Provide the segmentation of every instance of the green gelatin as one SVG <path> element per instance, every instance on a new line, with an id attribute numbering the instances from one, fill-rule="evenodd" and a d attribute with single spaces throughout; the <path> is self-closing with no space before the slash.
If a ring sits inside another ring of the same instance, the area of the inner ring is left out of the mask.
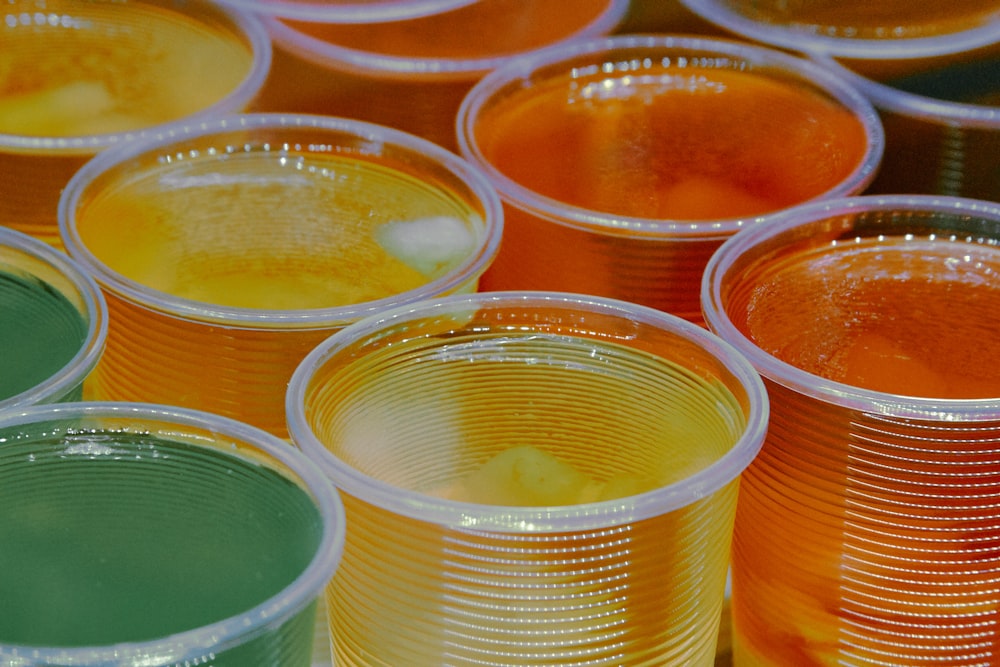
<path id="1" fill-rule="evenodd" d="M 8 399 L 31 389 L 59 373 L 83 347 L 86 341 L 88 324 L 77 308 L 62 294 L 50 285 L 31 276 L 0 270 L 0 400 Z"/>
<path id="2" fill-rule="evenodd" d="M 313 499 L 301 487 L 273 469 L 220 450 L 128 431 L 72 430 L 54 423 L 46 434 L 29 436 L 0 432 L 0 595 L 0 650 L 3 645 L 78 647 L 154 640 L 238 616 L 281 592 L 307 568 L 322 541 L 323 521 Z M 198 665 L 308 664 L 315 615 L 313 603 L 281 627 L 273 627 L 247 646 L 199 659 Z"/>

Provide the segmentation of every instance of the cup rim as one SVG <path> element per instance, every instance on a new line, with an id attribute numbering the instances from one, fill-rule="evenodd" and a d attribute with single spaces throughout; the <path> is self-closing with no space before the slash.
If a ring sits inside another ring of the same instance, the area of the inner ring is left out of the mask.
<path id="1" fill-rule="evenodd" d="M 519 81 L 528 81 L 537 70 L 581 57 L 636 50 L 669 51 L 729 56 L 746 60 L 756 65 L 776 68 L 788 73 L 829 95 L 853 114 L 864 128 L 867 141 L 866 151 L 859 163 L 847 178 L 809 201 L 849 195 L 861 191 L 874 179 L 885 148 L 885 135 L 879 114 L 868 99 L 840 76 L 803 57 L 782 52 L 772 48 L 724 38 L 681 35 L 636 34 L 612 36 L 550 47 L 501 67 L 480 79 L 463 99 L 456 118 L 457 137 L 461 155 L 485 173 L 498 191 L 504 203 L 545 221 L 593 233 L 612 235 L 647 236 L 655 240 L 717 240 L 726 238 L 741 229 L 771 219 L 778 211 L 756 215 L 707 220 L 661 219 L 618 215 L 570 205 L 540 194 L 508 177 L 489 162 L 475 138 L 475 124 L 478 113 L 498 89 Z"/>
<path id="2" fill-rule="evenodd" d="M 480 0 L 381 0 L 377 1 L 347 0 L 222 0 L 230 4 L 262 14 L 298 20 L 335 23 L 370 23 L 415 18 L 466 6 Z"/>
<path id="3" fill-rule="evenodd" d="M 71 177 L 61 195 L 58 210 L 60 235 L 69 255 L 77 261 L 107 290 L 145 307 L 189 320 L 260 329 L 282 328 L 311 329 L 339 326 L 385 308 L 417 300 L 455 289 L 484 271 L 498 251 L 503 228 L 503 211 L 499 196 L 485 178 L 463 159 L 430 141 L 399 130 L 354 119 L 303 114 L 245 113 L 151 133 L 145 140 L 125 143 L 102 152 L 90 160 Z M 88 185 L 106 170 L 143 154 L 159 151 L 180 141 L 246 130 L 284 128 L 291 130 L 310 128 L 320 132 L 332 132 L 359 139 L 377 149 L 389 145 L 426 155 L 430 161 L 442 166 L 466 184 L 484 208 L 484 234 L 475 252 L 452 272 L 406 292 L 356 304 L 312 309 L 260 309 L 224 306 L 179 297 L 147 287 L 112 270 L 86 247 L 75 228 L 75 210 Z"/>
<path id="4" fill-rule="evenodd" d="M 87 319 L 87 327 L 83 343 L 80 348 L 60 370 L 40 383 L 24 391 L 0 400 L 0 412 L 33 404 L 59 401 L 82 383 L 99 362 L 105 348 L 108 330 L 108 308 L 104 296 L 95 280 L 74 260 L 46 243 L 18 230 L 0 226 L 0 246 L 13 249 L 21 254 L 42 262 L 69 281 L 75 289 L 84 306 L 82 314 Z"/>
<path id="5" fill-rule="evenodd" d="M 272 42 L 265 26 L 258 16 L 225 3 L 212 0 L 185 0 L 185 13 L 197 8 L 204 8 L 229 20 L 234 31 L 244 37 L 249 45 L 252 57 L 251 68 L 238 86 L 212 105 L 181 118 L 129 131 L 73 136 L 42 136 L 13 134 L 0 132 L 0 151 L 24 153 L 43 153 L 47 155 L 93 155 L 105 149 L 135 140 L 180 129 L 185 126 L 226 114 L 235 113 L 249 104 L 261 90 L 270 71 L 272 59 Z M 162 0 L 126 0 L 130 3 L 160 5 Z"/>
<path id="6" fill-rule="evenodd" d="M 711 494 L 739 476 L 759 452 L 766 432 L 769 409 L 768 397 L 760 376 L 735 348 L 703 327 L 650 307 L 609 298 L 569 293 L 534 291 L 498 291 L 449 296 L 389 310 L 367 318 L 337 332 L 310 352 L 295 370 L 286 393 L 286 416 L 291 440 L 324 471 L 338 489 L 386 510 L 421 521 L 462 529 L 522 534 L 579 531 L 612 527 L 667 513 Z M 420 492 L 400 489 L 357 470 L 329 451 L 310 428 L 305 412 L 305 396 L 314 371 L 352 342 L 378 335 L 382 330 L 441 312 L 443 316 L 456 310 L 503 303 L 530 304 L 557 303 L 565 307 L 574 306 L 636 322 L 658 326 L 707 350 L 745 389 L 748 412 L 744 430 L 729 451 L 702 470 L 682 480 L 640 494 L 606 501 L 551 507 L 516 507 L 478 504 L 434 497 Z"/>
<path id="7" fill-rule="evenodd" d="M 913 419 L 996 420 L 1000 412 L 1000 398 L 966 399 L 928 398 L 875 391 L 832 380 L 798 368 L 771 355 L 755 344 L 737 328 L 726 314 L 721 285 L 734 261 L 759 244 L 800 228 L 807 228 L 821 221 L 853 213 L 885 210 L 958 212 L 995 221 L 1000 238 L 1000 204 L 982 200 L 940 195 L 871 195 L 848 197 L 802 205 L 784 213 L 767 224 L 748 229 L 724 242 L 709 259 L 701 283 L 700 298 L 706 323 L 709 329 L 734 346 L 741 355 L 749 361 L 763 378 L 800 394 L 849 409 Z"/>
<path id="8" fill-rule="evenodd" d="M 898 89 L 855 72 L 836 59 L 826 54 L 815 54 L 811 57 L 823 66 L 835 71 L 849 81 L 871 100 L 875 107 L 897 114 L 921 119 L 922 121 L 942 125 L 957 123 L 964 127 L 975 127 L 995 130 L 1000 129 L 1000 106 L 993 106 L 950 101 L 922 95 Z"/>
<path id="9" fill-rule="evenodd" d="M 679 0 L 687 9 L 709 22 L 736 34 L 765 43 L 806 53 L 823 53 L 831 55 L 863 59 L 898 58 L 913 58 L 956 53 L 992 43 L 1000 39 L 1000 12 L 996 13 L 994 21 L 983 25 L 940 35 L 891 39 L 878 39 L 839 37 L 812 31 L 798 30 L 778 24 L 770 24 L 751 19 L 734 8 L 733 4 L 724 0 Z"/>
<path id="10" fill-rule="evenodd" d="M 18 411 L 0 413 L 0 429 L 43 420 L 90 416 L 123 418 L 129 416 L 204 430 L 247 443 L 275 459 L 297 476 L 315 502 L 324 526 L 323 535 L 311 561 L 295 580 L 279 592 L 243 613 L 197 628 L 150 640 L 101 646 L 61 647 L 42 647 L 0 644 L 0 655 L 19 656 L 45 664 L 100 665 L 132 665 L 141 659 L 141 664 L 157 667 L 180 664 L 204 656 L 204 650 L 224 651 L 273 628 L 304 608 L 317 598 L 337 569 L 344 549 L 346 519 L 343 506 L 336 490 L 318 467 L 286 442 L 256 427 L 222 416 L 190 409 L 148 403 L 128 402 L 73 402 L 30 406 Z"/>
<path id="11" fill-rule="evenodd" d="M 322 67 L 377 79 L 416 79 L 423 82 L 444 81 L 463 81 L 472 82 L 486 73 L 512 60 L 521 58 L 537 49 L 479 58 L 408 57 L 385 54 L 345 47 L 303 33 L 274 16 L 266 16 L 263 23 L 277 46 L 302 59 Z M 576 32 L 550 43 L 557 44 L 591 37 L 611 30 L 622 21 L 629 7 L 629 0 L 608 0 L 605 9 L 588 24 Z"/>

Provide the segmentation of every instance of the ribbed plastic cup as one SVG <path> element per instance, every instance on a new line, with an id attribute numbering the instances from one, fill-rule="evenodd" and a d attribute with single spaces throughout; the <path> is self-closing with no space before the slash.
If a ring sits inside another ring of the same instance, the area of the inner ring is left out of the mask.
<path id="1" fill-rule="evenodd" d="M 738 354 L 702 328 L 665 313 L 626 302 L 555 293 L 482 293 L 439 298 L 370 317 L 331 336 L 307 357 L 292 376 L 287 402 L 291 438 L 340 488 L 349 521 L 343 562 L 327 593 L 335 664 L 343 666 L 382 664 L 426 665 L 655 664 L 713 665 L 723 605 L 731 528 L 741 472 L 756 454 L 766 428 L 767 402 L 760 378 Z"/>
<path id="2" fill-rule="evenodd" d="M 680 3 L 675 1 L 667 2 L 660 0 L 630 0 L 627 14 L 615 32 L 619 34 L 643 34 L 650 33 L 683 34 L 726 37 L 729 32 L 714 24 L 709 22 Z"/>
<path id="3" fill-rule="evenodd" d="M 18 231 L 0 227 L 0 412 L 32 404 L 83 399 L 85 382 L 104 351 L 108 325 L 107 305 L 97 284 L 78 264 L 43 242 Z"/>
<path id="4" fill-rule="evenodd" d="M 0 616 L 0 661 L 7 665 L 102 667 L 117 665 L 242 667 L 249 665 L 310 666 L 318 599 L 336 569 L 342 553 L 345 526 L 342 502 L 322 472 L 288 443 L 262 431 L 216 415 L 147 404 L 82 402 L 30 407 L 0 413 L 0 500 L 3 504 L 4 565 L 0 577 L 8 612 Z"/>
<path id="5" fill-rule="evenodd" d="M 1000 38 L 992 45 L 951 55 L 905 59 L 896 58 L 889 51 L 881 60 L 849 60 L 817 55 L 816 60 L 849 80 L 872 101 L 879 113 L 885 129 L 887 149 L 878 173 L 866 193 L 888 194 L 903 193 L 937 194 L 1000 201 Z"/>
<path id="6" fill-rule="evenodd" d="M 1000 331 L 1000 205 L 979 200 L 898 195 L 857 197 L 803 206 L 763 225 L 745 230 L 723 245 L 706 268 L 703 296 L 708 326 L 750 360 L 766 382 L 771 408 L 768 434 L 762 450 L 744 474 L 733 537 L 732 594 L 734 665 L 989 665 L 1000 626 L 1000 542 L 1000 346 L 993 332 Z"/>
<path id="7" fill-rule="evenodd" d="M 103 152 L 72 177 L 60 204 L 60 227 L 67 250 L 100 283 L 109 304 L 110 322 L 106 351 L 93 376 L 94 399 L 164 403 L 219 413 L 285 436 L 284 393 L 294 368 L 312 348 L 340 327 L 364 316 L 393 306 L 446 293 L 476 290 L 479 275 L 494 257 L 502 232 L 502 208 L 498 197 L 484 177 L 457 156 L 412 135 L 356 121 L 318 116 L 247 114 L 189 126 Z"/>
<path id="8" fill-rule="evenodd" d="M 629 35 L 565 44 L 513 62 L 484 77 L 470 92 L 458 113 L 460 153 L 489 176 L 504 201 L 506 230 L 501 252 L 483 279 L 483 290 L 539 289 L 593 294 L 636 302 L 700 323 L 699 284 L 708 257 L 725 239 L 744 227 L 767 221 L 774 213 L 806 201 L 858 193 L 869 183 L 882 157 L 883 133 L 876 111 L 864 97 L 840 78 L 806 60 L 773 50 L 723 39 L 660 35 Z"/>
<path id="9" fill-rule="evenodd" d="M 760 43 L 797 51 L 855 58 L 904 58 L 955 53 L 1000 41 L 1000 10 L 992 0 L 955 0 L 951 2 L 932 0 L 882 0 L 877 3 L 866 0 L 840 0 L 835 2 L 768 0 L 680 0 L 682 4 L 708 21 L 737 35 Z"/>
<path id="10" fill-rule="evenodd" d="M 504 63 L 546 46 L 568 40 L 606 34 L 616 27 L 628 8 L 628 0 L 575 0 L 570 9 L 563 0 L 481 0 L 453 10 L 435 12 L 422 17 L 355 24 L 314 21 L 291 21 L 268 16 L 266 23 L 276 46 L 274 67 L 259 101 L 264 109 L 339 115 L 400 128 L 456 151 L 455 118 L 464 95 L 481 76 Z"/>
<path id="11" fill-rule="evenodd" d="M 280 17 L 301 20 L 351 24 L 356 23 L 367 23 L 415 18 L 468 5 L 482 0 L 224 0 L 230 4 L 264 14 Z"/>
<path id="12" fill-rule="evenodd" d="M 57 207 L 61 191 L 81 165 L 102 150 L 140 136 L 148 130 L 166 131 L 177 123 L 193 123 L 244 109 L 263 85 L 271 63 L 271 44 L 267 31 L 255 16 L 204 0 L 177 2 L 170 0 L 98 0 L 83 3 L 72 0 L 10 0 L 0 10 L 0 33 L 5 63 L 0 88 L 0 223 L 59 246 Z"/>

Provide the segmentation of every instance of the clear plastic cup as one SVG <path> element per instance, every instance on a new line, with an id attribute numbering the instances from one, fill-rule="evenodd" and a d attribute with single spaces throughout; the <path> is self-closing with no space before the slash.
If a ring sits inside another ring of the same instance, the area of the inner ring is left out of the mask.
<path id="1" fill-rule="evenodd" d="M 61 191 L 73 174 L 90 158 L 103 149 L 130 140 L 153 128 L 163 132 L 175 122 L 191 123 L 244 109 L 264 83 L 271 61 L 271 43 L 262 23 L 252 15 L 204 0 L 177 2 L 169 0 L 95 0 L 87 3 L 70 0 L 10 0 L 0 10 L 0 33 L 4 65 L 0 71 L 0 204 L 0 223 L 59 246 L 56 209 Z"/>
<path id="2" fill-rule="evenodd" d="M 483 278 L 483 290 L 534 289 L 588 293 L 636 302 L 700 322 L 699 287 L 703 267 L 714 250 L 737 230 L 767 221 L 776 212 L 807 201 L 859 193 L 872 179 L 882 156 L 883 136 L 878 115 L 867 99 L 837 76 L 809 61 L 770 49 L 723 39 L 666 35 L 624 35 L 556 46 L 513 62 L 487 75 L 468 93 L 459 112 L 460 153 L 490 177 L 505 203 L 505 237 L 500 253 Z"/>
<path id="3" fill-rule="evenodd" d="M 107 305 L 97 284 L 79 265 L 44 242 L 17 231 L 0 227 L 0 412 L 32 404 L 79 400 L 83 398 L 85 381 L 98 362 L 104 349 L 108 326 Z"/>
<path id="4" fill-rule="evenodd" d="M 0 617 L 0 661 L 8 665 L 96 666 L 145 665 L 152 667 L 274 665 L 308 667 L 311 663 L 314 623 L 320 595 L 340 562 L 345 532 L 343 505 L 322 472 L 288 443 L 255 428 L 216 415 L 147 404 L 82 402 L 29 407 L 0 413 L 0 497 L 3 503 L 4 564 L 0 577 L 8 612 Z"/>
<path id="5" fill-rule="evenodd" d="M 1000 330 L 1000 204 L 961 198 L 892 195 L 855 197 L 806 205 L 734 236 L 719 249 L 707 267 L 702 295 L 708 326 L 749 360 L 765 380 L 771 404 L 768 434 L 760 454 L 743 475 L 733 539 L 732 590 L 734 665 L 869 664 L 915 665 L 988 663 L 1000 622 L 995 613 L 1000 601 L 1000 553 L 997 505 L 1000 493 L 1000 349 L 994 332 Z"/>
<path id="6" fill-rule="evenodd" d="M 992 0 L 955 0 L 948 2 L 933 0 L 882 0 L 876 3 L 864 0 L 679 0 L 688 8 L 712 23 L 738 35 L 761 43 L 796 51 L 857 58 L 909 57 L 948 54 L 983 46 L 1000 40 L 1000 10 Z"/>
<path id="7" fill-rule="evenodd" d="M 67 250 L 101 285 L 109 305 L 110 323 L 105 353 L 93 376 L 94 398 L 162 403 L 216 412 L 285 436 L 284 393 L 292 372 L 308 351 L 334 331 L 359 318 L 393 306 L 446 293 L 476 290 L 479 276 L 495 255 L 503 229 L 500 199 L 484 177 L 458 157 L 429 142 L 392 129 L 344 119 L 298 115 L 245 114 L 174 130 L 103 152 L 72 177 L 60 204 L 60 227 Z"/>
<path id="8" fill-rule="evenodd" d="M 730 532 L 741 472 L 756 454 L 765 432 L 768 408 L 760 378 L 738 354 L 702 328 L 665 313 L 634 304 L 582 295 L 524 292 L 448 296 L 388 311 L 340 330 L 310 353 L 293 375 L 286 400 L 292 441 L 320 466 L 341 491 L 348 519 L 344 560 L 326 593 L 336 665 L 668 664 L 713 665 L 724 599 Z"/>
<path id="9" fill-rule="evenodd" d="M 630 0 L 628 12 L 615 31 L 618 34 L 641 34 L 655 33 L 727 36 L 728 32 L 691 11 L 677 0 Z"/>
<path id="10" fill-rule="evenodd" d="M 903 59 L 894 57 L 889 53 L 881 60 L 836 59 L 816 54 L 815 60 L 847 79 L 870 99 L 880 114 L 886 134 L 886 149 L 881 166 L 867 193 L 885 194 L 906 193 L 935 194 L 1000 201 L 1000 40 L 992 45 L 951 55 Z"/>
<path id="11" fill-rule="evenodd" d="M 351 25 L 314 21 L 292 21 L 271 17 L 265 20 L 276 47 L 273 68 L 259 101 L 260 109 L 345 116 L 399 128 L 456 150 L 455 117 L 463 96 L 480 77 L 500 65 L 542 47 L 567 40 L 609 33 L 628 10 L 628 0 L 577 0 L 570 11 L 564 0 L 480 0 L 470 5 L 417 18 Z"/>
<path id="12" fill-rule="evenodd" d="M 230 4 L 264 14 L 300 20 L 342 23 L 367 23 L 415 18 L 468 5 L 482 0 L 224 0 Z"/>

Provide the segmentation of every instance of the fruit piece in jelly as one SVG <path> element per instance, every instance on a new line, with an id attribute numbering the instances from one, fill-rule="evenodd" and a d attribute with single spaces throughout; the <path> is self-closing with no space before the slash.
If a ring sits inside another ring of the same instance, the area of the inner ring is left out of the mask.
<path id="1" fill-rule="evenodd" d="M 523 445 L 510 448 L 494 456 L 442 495 L 454 500 L 484 504 L 511 506 L 559 506 L 604 501 L 645 492 L 657 487 L 657 483 L 652 479 L 628 474 L 617 474 L 603 482 L 595 480 L 559 458 L 534 446 Z"/>
<path id="2" fill-rule="evenodd" d="M 560 459 L 538 448 L 531 446 L 515 446 L 500 452 L 460 482 L 452 494 L 452 499 L 485 504 L 516 506 L 549 506 L 575 504 L 580 496 L 582 491 L 591 481 L 588 477 Z"/>
<path id="3" fill-rule="evenodd" d="M 472 253 L 477 239 L 471 229 L 460 219 L 448 216 L 431 216 L 412 220 L 394 221 L 381 225 L 376 232 L 376 239 L 386 252 L 410 267 L 429 277 L 442 275 Z"/>

